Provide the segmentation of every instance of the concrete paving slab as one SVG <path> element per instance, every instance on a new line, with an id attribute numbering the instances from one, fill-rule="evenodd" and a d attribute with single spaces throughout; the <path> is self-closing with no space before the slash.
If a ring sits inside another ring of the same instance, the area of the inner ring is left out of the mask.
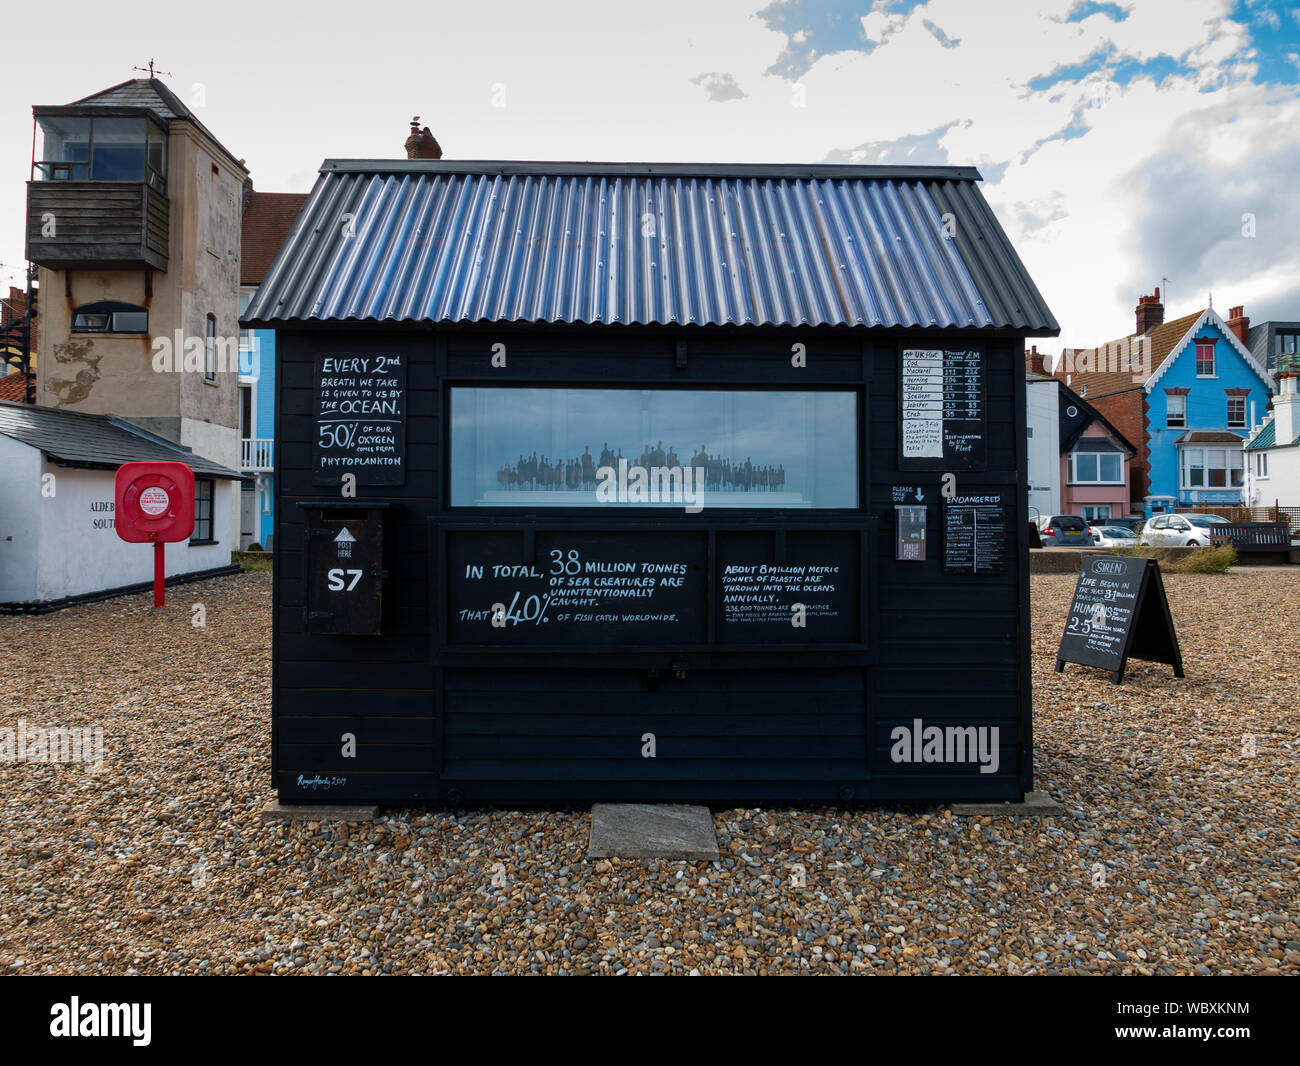
<path id="1" fill-rule="evenodd" d="M 969 803 L 953 803 L 949 807 L 954 815 L 969 816 L 1037 817 L 1058 817 L 1067 815 L 1065 807 L 1058 803 L 1047 793 L 1035 791 L 1025 794 L 1024 801 L 1017 803 L 1010 802 L 996 803 L 987 802 Z"/>
<path id="2" fill-rule="evenodd" d="M 359 822 L 373 821 L 378 817 L 379 807 L 372 805 L 314 804 L 282 804 L 278 801 L 270 801 L 261 812 L 261 822 L 266 823 L 274 823 L 286 820 L 299 822 L 326 821 Z"/>
<path id="3" fill-rule="evenodd" d="M 623 804 L 597 804 L 593 806 L 588 858 L 650 858 L 717 861 L 719 857 L 716 834 L 710 811 L 707 807 L 680 805 Z"/>

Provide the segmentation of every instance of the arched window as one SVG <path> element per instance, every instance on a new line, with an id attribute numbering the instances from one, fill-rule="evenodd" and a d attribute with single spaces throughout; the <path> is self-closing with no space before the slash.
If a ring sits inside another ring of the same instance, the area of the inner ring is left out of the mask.
<path id="1" fill-rule="evenodd" d="M 215 350 L 216 334 L 216 323 L 215 316 L 210 313 L 206 316 L 205 351 L 205 381 L 216 381 L 216 354 Z"/>
<path id="2" fill-rule="evenodd" d="M 71 331 L 79 333 L 120 333 L 139 334 L 148 332 L 148 310 L 143 307 L 120 302 L 104 301 L 77 306 L 73 313 Z"/>

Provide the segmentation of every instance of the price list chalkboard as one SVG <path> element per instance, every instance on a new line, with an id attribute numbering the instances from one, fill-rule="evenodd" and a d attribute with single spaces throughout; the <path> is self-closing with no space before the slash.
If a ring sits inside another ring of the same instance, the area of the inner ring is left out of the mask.
<path id="1" fill-rule="evenodd" d="M 317 354 L 315 364 L 316 418 L 314 476 L 315 484 L 339 484 L 345 474 L 354 474 L 357 485 L 392 486 L 405 484 L 406 360 L 402 354 L 330 354 Z"/>
<path id="2" fill-rule="evenodd" d="M 978 347 L 955 348 L 902 348 L 900 355 L 899 399 L 900 405 L 899 469 L 983 470 L 985 466 L 986 401 L 984 351 Z"/>
<path id="3" fill-rule="evenodd" d="M 1101 555 L 1085 556 L 1058 651 L 1056 671 L 1062 672 L 1066 661 L 1111 670 L 1113 683 L 1121 682 L 1128 657 L 1172 664 L 1176 677 L 1184 677 L 1181 656 L 1157 562 L 1150 559 Z"/>
<path id="4" fill-rule="evenodd" d="M 994 490 L 985 493 L 953 496 L 943 500 L 943 544 L 942 573 L 949 574 L 992 575 L 1004 572 L 1009 548 L 1007 530 L 1008 516 L 1013 509 L 1012 495 L 1007 490 Z"/>

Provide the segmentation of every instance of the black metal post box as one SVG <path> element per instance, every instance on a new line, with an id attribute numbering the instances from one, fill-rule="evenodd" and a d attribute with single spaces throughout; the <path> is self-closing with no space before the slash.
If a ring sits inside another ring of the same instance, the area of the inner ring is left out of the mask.
<path id="1" fill-rule="evenodd" d="M 375 635 L 383 633 L 384 586 L 388 575 L 386 543 L 386 505 L 368 502 L 363 504 L 304 505 L 307 540 L 307 583 L 304 623 L 308 634 Z"/>

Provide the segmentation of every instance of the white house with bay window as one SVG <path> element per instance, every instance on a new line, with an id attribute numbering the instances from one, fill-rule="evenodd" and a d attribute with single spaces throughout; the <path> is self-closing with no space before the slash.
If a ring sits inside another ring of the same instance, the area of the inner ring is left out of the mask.
<path id="1" fill-rule="evenodd" d="M 1245 447 L 1246 467 L 1246 491 L 1248 503 L 1253 506 L 1268 506 L 1275 503 L 1285 506 L 1300 506 L 1300 414 L 1297 388 L 1300 383 L 1300 351 L 1278 355 L 1276 363 L 1277 391 L 1272 400 L 1273 415 L 1251 436 Z"/>

